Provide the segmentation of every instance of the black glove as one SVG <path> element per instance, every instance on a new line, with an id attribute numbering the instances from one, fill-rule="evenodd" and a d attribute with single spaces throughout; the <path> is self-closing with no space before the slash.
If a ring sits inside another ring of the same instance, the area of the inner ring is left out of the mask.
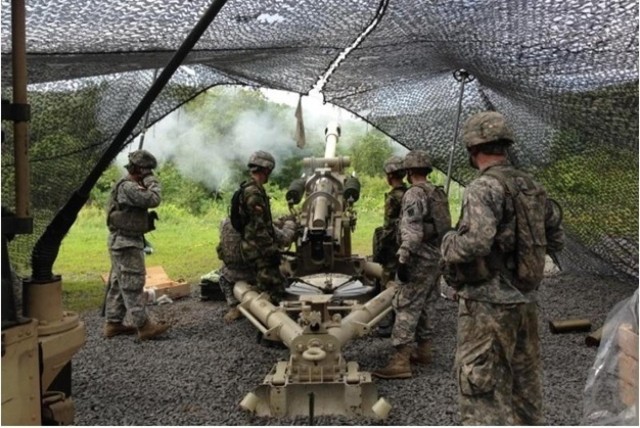
<path id="1" fill-rule="evenodd" d="M 152 231 L 156 229 L 155 225 L 155 221 L 160 219 L 159 218 L 157 212 L 153 211 L 149 211 L 148 214 L 149 230 Z"/>
<path id="2" fill-rule="evenodd" d="M 399 281 L 403 283 L 408 283 L 410 280 L 409 267 L 408 265 L 403 263 L 399 263 L 398 266 L 396 274 Z"/>

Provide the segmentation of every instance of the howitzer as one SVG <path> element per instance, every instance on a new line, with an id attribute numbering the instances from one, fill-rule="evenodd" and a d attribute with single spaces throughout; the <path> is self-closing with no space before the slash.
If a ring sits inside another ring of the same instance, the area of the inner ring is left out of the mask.
<path id="1" fill-rule="evenodd" d="M 366 262 L 366 258 L 351 254 L 351 233 L 355 231 L 357 216 L 354 206 L 360 195 L 360 181 L 353 175 L 347 176 L 344 169 L 350 165 L 349 157 L 336 156 L 336 147 L 341 131 L 338 123 L 330 123 L 325 130 L 325 152 L 323 158 L 305 158 L 302 163 L 309 172 L 292 182 L 286 194 L 286 198 L 291 211 L 295 212 L 294 206 L 302 202 L 297 218 L 301 233 L 297 238 L 295 256 L 284 256 L 283 270 L 286 276 L 291 278 L 287 291 L 293 295 L 328 293 L 343 297 L 371 297 L 376 291 L 374 286 L 362 274 L 362 267 Z"/>
<path id="2" fill-rule="evenodd" d="M 265 336 L 278 337 L 290 350 L 289 360 L 277 362 L 256 390 L 246 395 L 239 405 L 245 410 L 253 412 L 260 416 L 303 416 L 309 413 L 308 395 L 313 393 L 313 413 L 317 415 L 338 414 L 354 417 L 369 417 L 386 418 L 392 406 L 383 398 L 378 398 L 376 385 L 372 382 L 371 373 L 359 371 L 357 361 L 345 362 L 342 353 L 342 347 L 352 339 L 368 333 L 391 309 L 391 300 L 396 288 L 394 284 L 363 305 L 348 302 L 332 303 L 329 294 L 301 296 L 299 302 L 288 302 L 277 307 L 270 302 L 268 295 L 255 291 L 247 282 L 236 282 L 233 293 L 240 302 L 239 309 Z M 300 314 L 297 322 L 289 316 L 292 311 Z"/>
<path id="3" fill-rule="evenodd" d="M 382 275 L 381 266 L 351 253 L 351 233 L 355 231 L 356 219 L 354 204 L 359 198 L 360 184 L 355 176 L 348 176 L 343 172 L 350 162 L 348 157 L 336 157 L 336 148 L 341 128 L 334 123 L 328 125 L 325 131 L 326 142 L 324 158 L 304 158 L 303 163 L 309 171 L 291 184 L 286 195 L 291 212 L 295 214 L 298 230 L 294 252 L 283 256 L 281 270 L 287 278 L 287 298 L 276 305 L 272 304 L 267 294 L 260 293 L 244 282 L 236 282 L 233 293 L 240 302 L 239 310 L 262 334 L 264 339 L 281 342 L 290 349 L 289 359 L 277 363 L 260 386 L 242 400 L 241 407 L 262 416 L 295 416 L 333 414 L 385 418 L 391 407 L 387 401 L 378 397 L 369 372 L 359 372 L 357 361 L 345 362 L 341 350 L 351 340 L 368 333 L 390 310 L 395 286 L 375 296 L 374 280 Z M 301 208 L 297 210 L 293 207 L 302 202 Z"/>

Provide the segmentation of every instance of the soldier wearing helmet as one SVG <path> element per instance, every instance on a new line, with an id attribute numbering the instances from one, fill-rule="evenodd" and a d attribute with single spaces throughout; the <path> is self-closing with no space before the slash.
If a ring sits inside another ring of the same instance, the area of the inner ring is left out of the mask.
<path id="1" fill-rule="evenodd" d="M 520 230 L 529 231 L 528 237 L 540 248 L 539 243 L 546 243 L 546 252 L 554 253 L 562 249 L 564 241 L 560 213 L 552 207 L 543 187 L 529 175 L 513 167 L 507 159 L 507 148 L 515 141 L 503 115 L 497 112 L 485 111 L 473 115 L 464 123 L 462 138 L 468 152 L 471 166 L 479 171 L 479 176 L 466 187 L 463 198 L 463 210 L 456 230 L 445 234 L 441 247 L 445 279 L 457 290 L 459 310 L 455 372 L 455 379 L 458 384 L 461 423 L 465 425 L 543 425 L 541 368 L 536 296 L 539 280 L 534 280 L 525 286 L 520 277 L 519 262 L 535 257 L 537 266 L 544 266 L 544 252 L 520 252 L 525 245 Z"/>
<path id="2" fill-rule="evenodd" d="M 400 286 L 392 302 L 396 318 L 391 335 L 392 343 L 396 351 L 386 367 L 373 373 L 376 377 L 387 378 L 408 378 L 412 376 L 411 363 L 428 364 L 431 360 L 431 343 L 432 331 L 428 317 L 430 310 L 428 301 L 435 288 L 440 274 L 439 269 L 440 256 L 439 247 L 441 237 L 451 226 L 448 202 L 443 190 L 428 181 L 427 176 L 432 171 L 432 165 L 427 153 L 422 150 L 413 150 L 406 155 L 403 162 L 411 187 L 404 193 L 400 214 L 398 240 L 399 247 L 396 253 L 398 262 L 396 276 Z M 413 343 L 417 341 L 417 348 L 413 348 Z"/>
<path id="3" fill-rule="evenodd" d="M 107 225 L 110 232 L 108 240 L 111 262 L 111 269 L 104 309 L 106 320 L 103 335 L 109 338 L 117 335 L 137 333 L 141 340 L 151 339 L 163 333 L 169 328 L 168 324 L 156 323 L 150 320 L 145 310 L 143 292 L 146 277 L 144 254 L 144 234 L 155 228 L 154 221 L 157 217 L 153 211 L 149 212 L 149 208 L 156 208 L 161 203 L 161 185 L 152 170 L 158 165 L 154 156 L 146 150 L 137 150 L 129 154 L 129 162 L 125 167 L 129 174 L 117 182 L 113 187 L 107 207 Z M 123 324 L 124 319 L 128 312 L 132 325 L 128 326 Z"/>
<path id="4" fill-rule="evenodd" d="M 277 233 L 274 228 L 268 195 L 263 185 L 268 182 L 269 177 L 276 165 L 274 157 L 268 152 L 260 150 L 250 155 L 247 165 L 250 173 L 250 179 L 240 184 L 243 190 L 241 205 L 243 213 L 244 224 L 241 247 L 244 260 L 248 263 L 255 264 L 256 272 L 256 280 L 258 289 L 269 292 L 275 303 L 284 295 L 285 280 L 279 269 L 280 263 L 280 256 Z"/>
<path id="5" fill-rule="evenodd" d="M 373 261 L 382 265 L 383 269 L 381 281 L 381 285 L 385 287 L 389 281 L 395 278 L 397 262 L 396 253 L 398 249 L 397 237 L 402 198 L 407 188 L 404 181 L 405 173 L 402 158 L 394 155 L 388 158 L 383 165 L 383 170 L 386 175 L 387 182 L 391 189 L 384 196 L 384 214 L 383 225 L 374 230 L 373 251 Z M 394 320 L 394 314 L 392 310 L 387 317 L 378 324 L 377 334 L 383 337 L 389 337 Z"/>

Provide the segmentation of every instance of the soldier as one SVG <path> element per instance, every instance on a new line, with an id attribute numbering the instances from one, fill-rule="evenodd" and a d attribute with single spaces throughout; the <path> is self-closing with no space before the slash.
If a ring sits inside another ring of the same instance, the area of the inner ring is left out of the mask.
<path id="1" fill-rule="evenodd" d="M 269 292 L 273 301 L 278 302 L 284 294 L 285 279 L 279 269 L 280 263 L 280 255 L 277 238 L 272 219 L 269 198 L 263 186 L 268 182 L 269 177 L 275 166 L 275 160 L 270 153 L 261 150 L 253 153 L 250 157 L 248 163 L 251 179 L 241 185 L 243 190 L 241 206 L 244 227 L 242 235 L 241 249 L 243 258 L 246 262 L 255 264 L 257 289 Z"/>
<path id="2" fill-rule="evenodd" d="M 256 284 L 256 269 L 255 265 L 244 261 L 241 250 L 242 236 L 239 232 L 234 229 L 229 218 L 225 218 L 221 223 L 220 228 L 220 238 L 219 243 L 216 249 L 219 259 L 224 262 L 219 271 L 220 274 L 219 283 L 228 304 L 230 308 L 223 318 L 226 324 L 233 322 L 242 316 L 238 306 L 239 302 L 233 293 L 233 287 L 237 281 L 244 281 L 252 284 Z M 294 222 L 290 220 L 283 221 L 283 228 L 274 227 L 277 242 L 281 246 L 288 246 L 292 241 L 295 234 L 296 226 Z"/>
<path id="3" fill-rule="evenodd" d="M 161 187 L 152 170 L 157 166 L 156 158 L 146 150 L 138 150 L 129 154 L 129 162 L 125 167 L 129 174 L 116 183 L 112 190 L 107 210 L 107 224 L 110 232 L 108 242 L 111 260 L 111 268 L 108 291 L 105 300 L 106 323 L 104 327 L 104 336 L 111 337 L 122 334 L 133 334 L 137 331 L 139 339 L 144 340 L 155 338 L 171 327 L 167 324 L 156 324 L 149 319 L 145 309 L 145 297 L 143 292 L 146 272 L 145 267 L 143 234 L 154 229 L 155 212 L 148 212 L 149 208 L 157 207 L 161 201 Z M 124 326 L 123 321 L 128 311 L 133 326 Z"/>
<path id="4" fill-rule="evenodd" d="M 376 228 L 374 235 L 373 252 L 373 261 L 381 264 L 383 268 L 381 284 L 384 288 L 389 281 L 395 278 L 397 262 L 396 253 L 399 247 L 397 238 L 398 232 L 398 226 L 401 210 L 402 198 L 407 189 L 404 180 L 406 173 L 403 166 L 403 159 L 398 156 L 392 156 L 385 161 L 383 168 L 386 175 L 387 182 L 391 189 L 385 196 L 384 205 L 384 217 L 383 226 Z M 390 337 L 394 320 L 393 310 L 378 326 L 377 333 L 383 337 Z"/>
<path id="5" fill-rule="evenodd" d="M 256 273 L 255 265 L 249 264 L 244 261 L 242 257 L 241 248 L 242 235 L 234 229 L 229 218 L 225 218 L 221 223 L 220 228 L 220 238 L 219 243 L 216 249 L 219 259 L 224 263 L 219 271 L 220 274 L 219 283 L 229 307 L 228 311 L 224 316 L 225 323 L 231 323 L 242 316 L 237 306 L 239 302 L 235 297 L 233 293 L 233 287 L 236 281 L 245 281 L 249 283 L 255 283 Z"/>
<path id="6" fill-rule="evenodd" d="M 507 150 L 514 140 L 503 116 L 496 112 L 481 112 L 469 118 L 463 126 L 463 138 L 472 166 L 479 171 L 479 176 L 468 185 L 464 193 L 462 214 L 456 230 L 445 234 L 441 248 L 447 281 L 456 288 L 459 301 L 455 374 L 458 385 L 461 422 L 466 425 L 543 425 L 541 368 L 536 295 L 543 271 L 545 252 L 554 253 L 561 250 L 564 244 L 560 210 L 546 196 L 544 189 L 527 174 L 516 169 L 508 163 Z"/>
<path id="7" fill-rule="evenodd" d="M 439 269 L 440 255 L 439 248 L 441 236 L 452 227 L 447 198 L 442 188 L 434 186 L 427 180 L 427 176 L 432 170 L 431 163 L 426 152 L 422 150 L 413 150 L 406 155 L 403 165 L 406 170 L 411 187 L 406 191 L 402 199 L 402 206 L 399 229 L 399 241 L 397 275 L 400 284 L 392 302 L 396 317 L 391 337 L 396 351 L 386 367 L 372 374 L 378 377 L 385 378 L 408 378 L 412 376 L 410 363 L 427 364 L 431 362 L 431 340 L 432 332 L 428 317 L 429 308 L 428 301 L 434 290 L 440 273 Z M 412 354 L 412 344 L 417 341 L 417 350 Z"/>

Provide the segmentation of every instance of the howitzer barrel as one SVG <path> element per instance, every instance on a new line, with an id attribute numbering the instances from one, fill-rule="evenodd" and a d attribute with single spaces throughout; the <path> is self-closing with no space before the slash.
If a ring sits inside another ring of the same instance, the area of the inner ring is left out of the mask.
<path id="1" fill-rule="evenodd" d="M 323 158 L 316 158 L 312 157 L 303 159 L 303 167 L 315 170 L 316 169 L 326 167 L 333 169 L 343 170 L 351 164 L 350 157 L 346 156 L 337 156 L 339 157 Z"/>
<path id="2" fill-rule="evenodd" d="M 335 122 L 330 122 L 327 126 L 325 130 L 325 158 L 334 158 L 336 151 L 336 146 L 341 133 L 341 130 L 339 124 Z"/>
<path id="3" fill-rule="evenodd" d="M 314 205 L 312 221 L 312 229 L 325 229 L 327 226 L 327 221 L 329 217 L 329 212 L 330 202 L 326 196 L 317 196 L 314 201 Z M 331 195 L 332 189 L 332 184 L 327 178 L 322 178 L 316 182 L 315 192 L 320 195 L 324 194 Z"/>

